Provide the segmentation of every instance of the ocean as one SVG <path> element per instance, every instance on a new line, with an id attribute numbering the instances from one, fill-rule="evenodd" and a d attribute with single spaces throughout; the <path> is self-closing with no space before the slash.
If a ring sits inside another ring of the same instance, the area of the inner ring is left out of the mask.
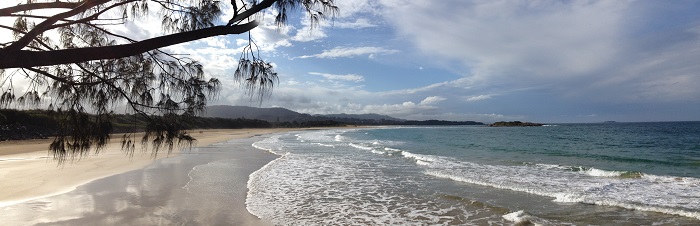
<path id="1" fill-rule="evenodd" d="M 253 143 L 254 147 L 274 153 L 280 156 L 251 175 L 248 182 L 247 209 L 254 215 L 278 225 L 505 225 L 520 224 L 555 225 L 700 225 L 700 122 L 659 122 L 645 123 L 557 124 L 540 127 L 492 127 L 478 126 L 347 128 L 278 134 Z"/>

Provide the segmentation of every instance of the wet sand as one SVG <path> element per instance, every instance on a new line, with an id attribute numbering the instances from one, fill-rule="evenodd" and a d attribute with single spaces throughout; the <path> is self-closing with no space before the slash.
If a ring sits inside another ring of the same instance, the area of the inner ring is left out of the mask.
<path id="1" fill-rule="evenodd" d="M 268 225 L 249 213 L 245 207 L 248 176 L 278 156 L 253 148 L 250 144 L 260 139 L 259 135 L 286 131 L 290 129 L 215 130 L 192 133 L 199 140 L 198 147 L 175 154 L 166 155 L 161 154 L 158 160 L 153 160 L 148 152 L 130 159 L 113 144 L 98 155 L 59 167 L 56 162 L 49 158 L 42 141 L 28 141 L 0 144 L 0 153 L 10 153 L 0 156 L 0 192 L 0 217 L 6 225 L 186 225 Z M 236 169 L 227 171 L 226 181 L 207 181 L 206 177 L 192 177 L 198 167 L 207 166 L 221 160 Z"/>

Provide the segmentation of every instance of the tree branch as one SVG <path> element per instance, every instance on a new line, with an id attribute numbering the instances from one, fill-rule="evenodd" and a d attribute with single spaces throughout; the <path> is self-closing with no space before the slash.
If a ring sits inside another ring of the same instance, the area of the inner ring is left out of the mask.
<path id="1" fill-rule="evenodd" d="M 246 18 L 248 18 L 254 14 L 259 12 L 271 6 L 276 2 L 279 0 L 265 0 L 256 5 L 253 5 L 250 9 L 242 12 L 233 17 L 227 24 L 227 26 L 230 26 L 237 22 L 238 22 Z"/>
<path id="2" fill-rule="evenodd" d="M 51 74 L 47 72 L 33 68 L 23 68 L 25 69 L 41 75 L 69 85 L 75 86 L 80 85 L 94 85 L 102 83 L 104 81 L 92 82 L 76 82 L 68 80 L 65 78 L 58 77 Z"/>
<path id="3" fill-rule="evenodd" d="M 24 4 L 0 9 L 0 16 L 9 16 L 13 13 L 24 11 L 27 11 L 41 9 L 55 9 L 62 8 L 71 9 L 76 7 L 82 4 L 82 2 L 77 2 L 73 3 L 69 2 L 61 2 L 55 1 L 57 2 L 38 3 L 34 3 Z"/>
<path id="4" fill-rule="evenodd" d="M 49 30 L 54 29 L 58 27 L 69 26 L 76 23 L 86 23 L 90 21 L 96 21 L 100 15 L 114 8 L 136 1 L 137 0 L 129 0 L 131 1 L 126 1 L 114 4 L 101 10 L 100 11 L 93 14 L 77 20 L 71 21 L 61 24 L 55 24 L 46 28 L 45 30 Z"/>
<path id="5" fill-rule="evenodd" d="M 188 42 L 204 38 L 222 35 L 239 34 L 246 32 L 258 26 L 257 22 L 253 21 L 245 24 L 230 26 L 218 26 L 180 33 L 163 36 L 128 44 L 116 45 L 112 46 L 79 48 L 48 51 L 9 50 L 3 49 L 0 50 L 0 69 L 9 68 L 44 66 L 60 64 L 75 63 L 103 59 L 113 59 L 125 57 L 143 53 L 152 50 L 176 44 Z"/>
<path id="6" fill-rule="evenodd" d="M 19 50 L 23 48 L 29 44 L 32 40 L 45 31 L 58 21 L 78 14 L 83 12 L 95 6 L 109 2 L 111 0 L 87 0 L 82 2 L 76 7 L 69 11 L 57 14 L 39 24 L 21 38 L 9 46 L 4 49 L 10 51 L 15 50 Z"/>

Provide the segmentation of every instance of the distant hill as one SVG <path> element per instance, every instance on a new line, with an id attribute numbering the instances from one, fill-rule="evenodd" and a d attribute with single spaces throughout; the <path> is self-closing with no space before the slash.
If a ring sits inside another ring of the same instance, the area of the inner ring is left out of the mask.
<path id="1" fill-rule="evenodd" d="M 391 117 L 391 116 L 376 114 L 346 114 L 342 113 L 344 114 L 335 114 L 315 115 L 316 116 L 328 118 L 349 119 L 371 120 L 375 120 L 379 121 L 383 120 L 392 121 L 405 121 L 407 120 Z"/>
<path id="2" fill-rule="evenodd" d="M 261 108 L 242 106 L 215 105 L 217 106 L 208 106 L 202 117 L 234 118 L 258 119 L 273 122 L 287 122 L 296 121 L 301 122 L 313 120 L 313 116 L 296 112 L 283 108 Z"/>
<path id="3" fill-rule="evenodd" d="M 217 105 L 208 107 L 203 116 L 204 117 L 230 118 L 234 119 L 239 118 L 263 120 L 273 123 L 282 123 L 295 122 L 299 123 L 314 122 L 326 122 L 330 121 L 356 125 L 483 125 L 483 123 L 471 121 L 446 121 L 432 120 L 420 121 L 400 119 L 385 115 L 375 114 L 341 114 L 313 115 L 300 113 L 283 108 L 261 108 L 242 106 L 237 106 Z"/>
<path id="4" fill-rule="evenodd" d="M 316 121 L 324 121 L 329 120 L 342 122 L 377 121 L 394 121 L 401 122 L 406 120 L 396 118 L 385 115 L 375 114 L 341 114 L 313 115 L 300 113 L 283 108 L 261 108 L 242 106 L 237 106 L 218 105 L 214 106 L 209 106 L 203 116 L 206 117 L 233 118 L 258 119 L 273 122 L 290 122 L 295 121 L 299 122 Z"/>

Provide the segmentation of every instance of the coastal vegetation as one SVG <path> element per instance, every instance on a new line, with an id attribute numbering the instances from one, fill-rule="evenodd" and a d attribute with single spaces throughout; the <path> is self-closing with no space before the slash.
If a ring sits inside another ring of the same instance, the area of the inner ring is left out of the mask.
<path id="1" fill-rule="evenodd" d="M 228 115 L 208 116 L 194 116 L 186 118 L 182 116 L 172 116 L 181 130 L 188 131 L 200 129 L 230 129 L 253 128 L 298 128 L 321 127 L 366 126 L 400 125 L 405 126 L 428 126 L 479 125 L 484 125 L 483 123 L 471 121 L 413 120 L 405 120 L 382 115 L 372 114 L 370 119 L 367 115 L 350 115 L 346 114 L 336 115 L 311 115 L 298 113 L 287 109 L 268 109 L 245 107 L 251 109 L 255 109 L 256 115 L 249 115 L 232 112 Z M 0 141 L 9 140 L 42 139 L 58 136 L 62 128 L 61 124 L 62 116 L 59 112 L 48 110 L 30 110 L 0 109 Z M 145 132 L 149 124 L 149 119 L 137 114 L 113 114 L 109 121 L 112 126 L 110 133 L 126 133 Z M 89 115 L 88 120 L 93 120 L 94 115 Z M 284 118 L 284 116 L 296 115 L 297 116 Z"/>
<path id="2" fill-rule="evenodd" d="M 28 110 L 22 111 L 11 109 L 0 109 L 0 141 L 7 140 L 44 139 L 59 135 L 61 129 L 61 117 L 56 111 L 40 110 Z M 227 129 L 250 128 L 271 128 L 276 126 L 271 123 L 263 120 L 253 119 L 240 119 L 194 117 L 186 120 L 183 119 L 181 125 L 183 130 L 207 129 Z M 112 128 L 111 133 L 126 133 L 143 132 L 147 129 L 148 123 L 147 119 L 138 114 L 114 114 L 111 119 Z M 92 115 L 89 117 L 96 117 Z"/>
<path id="3" fill-rule="evenodd" d="M 174 144 L 192 144 L 194 139 L 187 133 L 185 119 L 196 119 L 206 106 L 209 100 L 217 95 L 221 87 L 219 80 L 204 73 L 203 65 L 187 56 L 170 53 L 160 48 L 216 36 L 243 34 L 257 28 L 260 13 L 266 11 L 273 14 L 277 25 L 284 25 L 292 12 L 303 11 L 313 25 L 336 14 L 338 10 L 333 0 L 254 0 L 234 1 L 200 0 L 59 0 L 44 1 L 29 0 L 10 7 L 0 8 L 0 17 L 11 19 L 12 23 L 0 24 L 0 28 L 15 35 L 11 41 L 0 44 L 0 107 L 48 106 L 48 110 L 55 113 L 56 133 L 50 149 L 57 160 L 73 157 L 105 146 L 115 130 L 117 114 L 114 110 L 117 106 L 127 106 L 127 114 L 134 114 L 145 123 L 142 140 L 146 140 L 158 147 L 172 148 Z M 272 64 L 264 59 L 251 35 L 242 35 L 248 42 L 239 58 L 234 78 L 251 98 L 263 99 L 276 84 L 277 76 Z M 152 16 L 160 17 L 162 32 L 157 37 L 140 37 L 151 32 L 130 32 L 126 35 L 115 33 L 113 29 L 123 29 L 128 23 Z M 221 21 L 223 4 L 230 4 L 234 14 L 227 20 Z M 124 136 L 125 139 L 134 139 L 134 136 Z"/>

